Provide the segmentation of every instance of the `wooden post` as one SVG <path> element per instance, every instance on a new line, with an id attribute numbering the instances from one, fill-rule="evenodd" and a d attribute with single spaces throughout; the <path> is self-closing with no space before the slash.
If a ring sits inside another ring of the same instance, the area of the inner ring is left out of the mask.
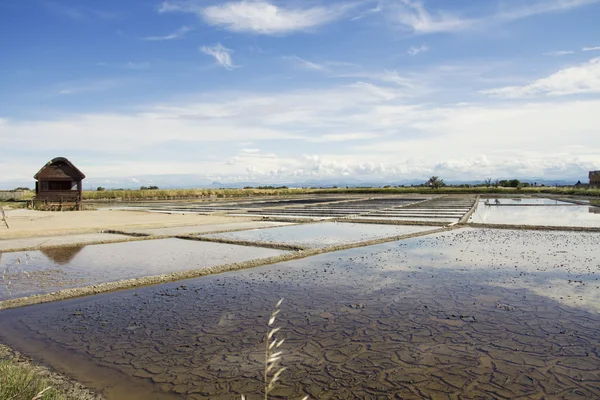
<path id="1" fill-rule="evenodd" d="M 78 188 L 78 192 L 77 205 L 77 210 L 80 211 L 82 210 L 82 182 L 80 179 L 77 183 Z"/>

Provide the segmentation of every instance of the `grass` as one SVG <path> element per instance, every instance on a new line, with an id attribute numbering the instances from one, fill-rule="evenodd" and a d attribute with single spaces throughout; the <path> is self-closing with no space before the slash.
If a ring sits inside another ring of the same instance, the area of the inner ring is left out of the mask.
<path id="1" fill-rule="evenodd" d="M 8 360 L 0 360 L 0 400 L 66 400 L 64 394 L 49 386 L 45 379 L 39 376 L 33 367 L 28 366 Z"/>
<path id="2" fill-rule="evenodd" d="M 432 189 L 421 187 L 359 188 L 295 189 L 183 189 L 161 190 L 117 190 L 95 191 L 83 191 L 83 200 L 126 200 L 163 199 L 225 198 L 238 198 L 262 196 L 279 196 L 309 194 L 433 194 L 549 194 L 600 197 L 600 188 L 587 189 L 570 187 L 530 187 L 518 189 L 514 188 L 490 187 L 460 187 L 448 186 L 437 189 Z"/>

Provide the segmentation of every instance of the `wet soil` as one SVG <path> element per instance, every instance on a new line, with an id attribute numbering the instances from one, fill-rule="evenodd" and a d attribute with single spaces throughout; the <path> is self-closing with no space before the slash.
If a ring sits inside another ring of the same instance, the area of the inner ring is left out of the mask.
<path id="1" fill-rule="evenodd" d="M 1 339 L 17 349 L 33 349 L 43 361 L 103 392 L 110 399 L 236 399 L 244 392 L 250 399 L 260 398 L 265 324 L 276 300 L 286 297 L 277 325 L 281 327 L 280 336 L 285 338 L 283 363 L 289 368 L 273 393 L 274 398 L 300 398 L 305 394 L 317 399 L 344 399 L 433 398 L 437 399 L 542 398 L 587 399 L 600 397 L 600 341 L 599 234 L 580 232 L 545 232 L 463 229 L 431 236 L 320 255 L 306 259 L 157 286 L 0 312 Z"/>

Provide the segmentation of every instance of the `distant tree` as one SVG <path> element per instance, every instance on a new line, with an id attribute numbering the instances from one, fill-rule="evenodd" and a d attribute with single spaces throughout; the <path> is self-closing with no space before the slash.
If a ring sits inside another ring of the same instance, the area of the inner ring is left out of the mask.
<path id="1" fill-rule="evenodd" d="M 105 191 L 105 188 L 103 187 L 98 186 L 96 190 L 99 191 Z"/>
<path id="2" fill-rule="evenodd" d="M 157 190 L 160 188 L 157 186 L 143 186 L 139 189 L 142 190 Z"/>
<path id="3" fill-rule="evenodd" d="M 484 184 L 487 188 L 488 187 L 492 186 L 492 178 L 487 178 L 484 180 Z"/>
<path id="4" fill-rule="evenodd" d="M 509 181 L 509 186 L 512 187 L 516 188 L 520 186 L 521 184 L 521 182 L 517 179 L 513 179 Z"/>
<path id="5" fill-rule="evenodd" d="M 441 187 L 445 186 L 444 180 L 440 178 L 437 176 L 433 176 L 427 181 L 426 185 L 430 186 L 433 189 L 437 189 Z"/>
<path id="6" fill-rule="evenodd" d="M 16 191 L 30 191 L 31 189 L 27 187 L 18 187 L 12 190 Z"/>

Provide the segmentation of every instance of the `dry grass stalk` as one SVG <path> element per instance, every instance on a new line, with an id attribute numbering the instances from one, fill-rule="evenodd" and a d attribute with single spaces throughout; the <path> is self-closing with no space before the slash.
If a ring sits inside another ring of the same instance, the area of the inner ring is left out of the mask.
<path id="1" fill-rule="evenodd" d="M 282 358 L 283 351 L 279 350 L 285 339 L 278 340 L 276 334 L 280 331 L 281 327 L 274 327 L 277 316 L 281 311 L 280 307 L 284 300 L 282 297 L 277 303 L 268 321 L 267 328 L 265 348 L 264 390 L 264 399 L 267 400 L 269 394 L 280 379 L 281 375 L 286 369 L 286 368 L 279 365 Z M 241 400 L 246 400 L 246 396 L 241 394 Z M 308 396 L 304 396 L 301 400 L 308 400 Z"/>

